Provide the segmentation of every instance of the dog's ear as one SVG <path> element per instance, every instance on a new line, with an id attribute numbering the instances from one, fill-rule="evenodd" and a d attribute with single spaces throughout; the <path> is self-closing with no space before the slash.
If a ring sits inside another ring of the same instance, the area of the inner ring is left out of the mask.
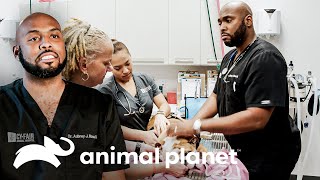
<path id="1" fill-rule="evenodd" d="M 189 141 L 189 143 L 194 144 L 198 144 L 200 141 L 200 139 L 196 136 L 192 137 Z"/>

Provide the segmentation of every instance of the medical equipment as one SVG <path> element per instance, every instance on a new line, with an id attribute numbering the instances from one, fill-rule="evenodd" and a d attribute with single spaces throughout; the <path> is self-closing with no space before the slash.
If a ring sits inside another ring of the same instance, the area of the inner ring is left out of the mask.
<path id="1" fill-rule="evenodd" d="M 320 149 L 319 143 L 314 142 L 320 138 L 320 133 L 314 129 L 320 127 L 319 116 L 319 101 L 318 90 L 316 84 L 317 79 L 313 77 L 311 72 L 309 71 L 307 75 L 296 74 L 293 70 L 293 65 L 291 61 L 289 68 L 291 68 L 292 70 L 288 76 L 289 87 L 290 105 L 290 114 L 293 118 L 299 129 L 301 134 L 301 152 L 300 156 L 293 173 L 297 175 L 297 180 L 302 180 L 304 175 L 313 176 L 320 176 L 319 166 L 320 166 L 318 153 Z"/>
<path id="2" fill-rule="evenodd" d="M 193 97 L 186 97 L 185 100 L 185 106 L 187 111 L 185 113 L 185 118 L 188 119 L 192 119 L 198 112 L 207 99 L 206 97 L 195 98 Z"/>
<path id="3" fill-rule="evenodd" d="M 209 24 L 210 30 L 211 40 L 214 52 L 215 59 L 217 60 L 217 56 L 214 42 L 213 33 L 211 22 L 210 13 L 209 7 L 208 0 L 206 0 L 206 4 L 208 17 Z"/>
<path id="4" fill-rule="evenodd" d="M 115 83 L 116 85 L 115 84 L 116 90 L 116 94 L 115 96 L 116 98 L 124 109 L 127 111 L 127 114 L 124 114 L 124 116 L 128 116 L 132 115 L 136 113 L 137 112 L 133 111 L 128 98 L 126 94 L 122 91 L 119 90 L 117 83 Z M 140 112 L 138 113 L 142 113 L 141 114 L 145 112 L 145 107 L 144 107 L 146 103 L 145 103 L 141 105 L 139 102 L 135 101 L 135 102 L 139 107 L 138 111 Z M 124 97 L 128 105 L 128 110 L 120 99 L 119 97 L 119 93 L 123 93 L 122 94 Z M 140 102 L 140 99 L 138 95 L 139 100 Z"/>

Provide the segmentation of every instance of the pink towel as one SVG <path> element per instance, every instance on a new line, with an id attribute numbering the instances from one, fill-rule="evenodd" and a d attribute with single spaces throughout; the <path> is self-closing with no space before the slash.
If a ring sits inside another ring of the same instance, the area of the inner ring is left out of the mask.
<path id="1" fill-rule="evenodd" d="M 188 165 L 187 166 L 192 168 L 190 168 L 188 173 L 191 174 L 194 172 L 201 174 L 205 173 L 206 177 L 207 176 L 206 180 L 249 180 L 249 174 L 246 168 L 242 162 L 237 158 L 235 156 L 234 160 L 238 163 L 236 164 L 232 164 L 231 161 L 231 156 L 228 156 L 228 159 L 226 160 L 227 164 L 220 164 L 216 163 L 214 164 L 207 162 L 206 164 Z M 177 178 L 171 175 L 162 173 L 158 173 L 151 177 L 150 177 L 144 179 L 161 180 L 189 180 L 189 178 L 185 177 Z M 223 151 L 223 152 L 230 153 L 228 151 L 224 150 Z"/>
<path id="2" fill-rule="evenodd" d="M 215 163 L 217 164 L 206 164 L 206 169 L 205 173 L 207 177 L 207 180 L 249 180 L 249 174 L 246 168 L 242 162 L 237 158 L 235 158 L 235 162 L 236 160 L 237 164 L 232 164 L 230 161 L 230 155 L 227 161 L 229 163 L 225 164 L 221 164 Z"/>

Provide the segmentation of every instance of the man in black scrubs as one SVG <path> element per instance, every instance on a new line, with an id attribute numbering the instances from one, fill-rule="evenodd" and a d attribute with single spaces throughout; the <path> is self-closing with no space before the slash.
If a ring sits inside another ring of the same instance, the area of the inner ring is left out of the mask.
<path id="1" fill-rule="evenodd" d="M 18 57 L 25 71 L 23 79 L 19 79 L 8 85 L 0 87 L 0 179 L 50 179 L 54 180 L 75 179 L 100 179 L 104 178 L 115 179 L 125 179 L 124 170 L 128 166 L 122 161 L 117 164 L 111 164 L 101 158 L 101 162 L 97 163 L 95 156 L 93 164 L 83 164 L 80 160 L 80 155 L 84 152 L 105 152 L 111 156 L 112 152 L 121 152 L 126 151 L 122 133 L 112 97 L 101 93 L 96 90 L 71 83 L 63 81 L 61 72 L 66 62 L 66 51 L 59 23 L 51 16 L 41 13 L 34 13 L 24 19 L 17 29 L 16 38 L 16 44 L 13 49 L 14 55 Z M 61 164 L 57 167 L 45 161 L 46 157 L 41 156 L 42 152 L 51 152 L 44 148 L 45 136 L 49 138 L 63 149 L 52 152 Z M 20 158 L 39 157 L 40 161 L 34 158 L 18 167 L 13 166 L 16 158 L 16 152 L 22 147 L 26 148 L 31 144 L 38 148 L 28 152 L 23 149 L 19 154 Z M 60 137 L 71 139 L 75 147 L 74 152 L 67 156 L 62 156 L 60 151 L 67 150 L 72 146 Z M 85 160 L 89 159 L 88 155 Z"/>
<path id="2" fill-rule="evenodd" d="M 227 53 L 223 59 L 214 92 L 210 96 L 193 120 L 171 125 L 169 133 L 175 135 L 188 135 L 199 133 L 200 130 L 221 133 L 223 133 L 231 146 L 237 153 L 240 160 L 244 163 L 248 170 L 250 180 L 272 180 L 276 179 L 283 180 L 289 179 L 291 173 L 298 159 L 300 152 L 300 134 L 294 127 L 289 119 L 289 106 L 288 89 L 286 76 L 287 72 L 287 66 L 284 58 L 275 46 L 259 38 L 257 38 L 253 27 L 252 12 L 249 6 L 242 2 L 231 2 L 222 7 L 218 20 L 220 27 L 222 39 L 226 45 L 231 47 L 235 46 L 236 48 Z M 211 118 L 218 113 L 220 118 Z"/>

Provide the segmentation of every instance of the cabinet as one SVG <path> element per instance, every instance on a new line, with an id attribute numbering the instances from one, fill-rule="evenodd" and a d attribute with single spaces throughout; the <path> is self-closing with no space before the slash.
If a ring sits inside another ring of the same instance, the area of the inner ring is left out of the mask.
<path id="1" fill-rule="evenodd" d="M 169 3 L 169 64 L 190 65 L 200 65 L 200 0 L 170 0 Z"/>
<path id="2" fill-rule="evenodd" d="M 109 37 L 117 39 L 127 45 L 135 65 L 166 65 L 170 64 L 177 65 L 213 66 L 220 62 L 222 58 L 219 26 L 217 22 L 218 14 L 218 9 L 216 4 L 216 0 L 208 0 L 215 47 L 217 58 L 215 58 L 212 43 L 206 3 L 206 0 L 110 0 L 106 1 L 98 0 L 79 0 L 75 1 L 69 1 L 46 3 L 37 3 L 38 5 L 33 7 L 33 10 L 38 10 L 40 6 L 44 12 L 50 12 L 62 22 L 72 17 L 78 18 L 87 22 L 107 33 Z M 22 14 L 26 15 L 29 13 L 28 4 L 23 5 Z"/>
<path id="3" fill-rule="evenodd" d="M 115 4 L 116 0 L 109 0 L 105 1 L 97 0 L 77 0 L 75 1 L 71 1 L 70 0 L 68 9 L 69 17 L 72 18 L 77 18 L 81 20 L 85 21 L 89 23 L 93 26 L 98 28 L 105 32 L 110 38 L 114 38 L 115 36 Z"/>
<path id="4" fill-rule="evenodd" d="M 212 31 L 214 45 L 213 47 L 212 39 L 210 29 L 210 25 L 208 15 L 208 10 L 206 2 L 206 0 L 201 0 L 201 54 L 201 65 L 215 65 L 221 62 L 222 58 L 221 43 L 221 39 L 219 26 L 217 20 L 219 16 L 218 15 L 218 8 L 216 2 L 216 0 L 208 0 L 208 4 L 210 16 Z M 215 51 L 214 53 L 214 48 L 215 46 Z M 215 55 L 216 52 L 216 57 Z"/>
<path id="5" fill-rule="evenodd" d="M 22 20 L 28 16 L 29 14 L 30 16 L 30 12 L 34 13 L 35 12 L 42 12 L 50 15 L 54 17 L 60 24 L 63 28 L 64 23 L 69 19 L 68 12 L 68 10 L 69 2 L 65 1 L 54 2 L 50 3 L 44 2 L 38 2 L 36 1 L 31 3 L 31 5 L 28 2 L 30 1 L 24 1 L 19 3 L 22 3 L 17 5 L 19 5 L 19 11 L 20 19 Z"/>
<path id="6" fill-rule="evenodd" d="M 168 0 L 116 0 L 116 38 L 126 44 L 132 56 L 133 62 L 136 65 L 143 64 L 168 64 Z"/>

